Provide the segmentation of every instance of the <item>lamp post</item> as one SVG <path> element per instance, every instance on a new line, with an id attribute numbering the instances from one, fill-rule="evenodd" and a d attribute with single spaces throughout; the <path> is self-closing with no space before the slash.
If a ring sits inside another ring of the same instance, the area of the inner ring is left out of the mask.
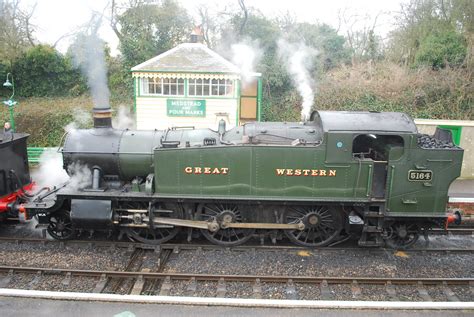
<path id="1" fill-rule="evenodd" d="M 13 98 L 15 93 L 14 88 L 14 83 L 13 76 L 11 73 L 7 73 L 6 80 L 4 84 L 3 82 L 3 86 L 8 88 L 12 87 L 12 94 L 8 100 L 3 101 L 3 103 L 7 106 L 9 110 L 11 127 L 13 132 L 15 131 L 14 113 L 13 111 L 14 107 L 17 103 Z M 11 83 L 9 80 L 9 75 L 11 79 Z"/>

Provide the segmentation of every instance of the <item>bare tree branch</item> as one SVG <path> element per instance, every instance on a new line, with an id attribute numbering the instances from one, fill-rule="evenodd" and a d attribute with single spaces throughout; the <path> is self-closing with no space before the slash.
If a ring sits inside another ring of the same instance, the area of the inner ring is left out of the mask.
<path id="1" fill-rule="evenodd" d="M 243 34 L 244 29 L 246 25 L 248 18 L 248 10 L 246 7 L 244 0 L 238 0 L 239 5 L 241 8 L 244 14 L 244 18 L 241 24 L 240 31 L 239 30 L 239 35 L 242 36 Z"/>
<path id="2" fill-rule="evenodd" d="M 118 38 L 121 40 L 123 39 L 123 34 L 119 31 L 118 26 L 118 15 L 117 11 L 116 2 L 117 1 L 113 0 L 111 2 L 111 12 L 110 25 L 112 29 Z"/>

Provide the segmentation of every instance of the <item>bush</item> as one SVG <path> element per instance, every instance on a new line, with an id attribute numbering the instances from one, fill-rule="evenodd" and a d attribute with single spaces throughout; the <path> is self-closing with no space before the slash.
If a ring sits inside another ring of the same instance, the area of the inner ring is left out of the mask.
<path id="1" fill-rule="evenodd" d="M 12 69 L 15 81 L 15 87 L 17 95 L 23 97 L 46 97 L 76 95 L 82 94 L 86 91 L 86 87 L 81 75 L 78 70 L 74 69 L 70 58 L 64 56 L 48 45 L 39 45 L 30 49 L 25 53 L 13 64 Z"/>
<path id="2" fill-rule="evenodd" d="M 472 106 L 474 99 L 474 84 L 471 79 L 472 70 L 460 68 L 456 69 L 447 67 L 439 70 L 423 67 L 412 69 L 388 62 L 379 64 L 367 63 L 350 66 L 343 66 L 328 73 L 319 86 L 314 108 L 318 110 L 362 110 L 385 111 L 399 111 L 406 112 L 417 118 L 446 119 L 473 120 L 474 116 Z"/>
<path id="3" fill-rule="evenodd" d="M 463 36 L 453 31 L 449 31 L 439 34 L 431 34 L 422 41 L 418 50 L 415 56 L 415 66 L 426 65 L 436 69 L 443 68 L 448 65 L 452 67 L 461 65 L 465 59 L 467 50 L 466 42 Z"/>

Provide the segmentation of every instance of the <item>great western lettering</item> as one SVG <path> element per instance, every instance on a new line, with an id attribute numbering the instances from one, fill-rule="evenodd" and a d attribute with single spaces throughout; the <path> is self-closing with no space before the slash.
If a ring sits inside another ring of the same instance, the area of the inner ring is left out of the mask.
<path id="1" fill-rule="evenodd" d="M 278 176 L 310 176 L 314 177 L 319 176 L 326 177 L 324 176 L 332 177 L 336 176 L 336 170 L 316 169 L 282 169 L 276 168 L 278 169 L 275 169 L 277 177 Z"/>
<path id="2" fill-rule="evenodd" d="M 201 174 L 220 175 L 224 175 L 228 174 L 229 170 L 229 168 L 223 167 L 191 167 L 189 166 L 184 168 L 184 172 L 187 174 Z"/>

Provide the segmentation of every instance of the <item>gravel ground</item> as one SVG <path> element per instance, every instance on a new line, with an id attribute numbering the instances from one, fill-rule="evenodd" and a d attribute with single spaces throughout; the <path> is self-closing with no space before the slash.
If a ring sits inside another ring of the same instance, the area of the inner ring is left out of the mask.
<path id="1" fill-rule="evenodd" d="M 164 267 L 163 272 L 181 272 L 207 274 L 230 274 L 282 275 L 341 276 L 399 277 L 472 277 L 474 272 L 472 265 L 474 258 L 474 254 L 464 253 L 427 252 L 423 253 L 387 251 L 361 249 L 357 250 L 347 250 L 343 252 L 335 250 L 314 250 L 310 252 L 290 251 L 275 251 L 183 250 L 178 254 L 172 254 Z M 351 284 L 339 285 L 329 284 L 329 298 L 335 300 L 370 300 L 379 301 L 391 299 L 384 285 L 359 285 L 361 292 L 358 296 L 354 297 Z M 296 295 L 292 296 L 299 299 L 314 300 L 323 299 L 319 285 L 295 283 Z M 286 285 L 261 282 L 262 298 L 275 299 L 289 299 Z M 228 296 L 253 297 L 253 284 L 226 282 L 226 288 Z M 403 301 L 422 300 L 415 286 L 393 285 L 397 299 Z M 431 297 L 437 301 L 447 301 L 442 287 L 425 286 Z M 472 296 L 468 287 L 450 287 L 462 301 L 473 301 Z M 186 288 L 189 281 L 173 282 L 172 295 L 186 295 Z M 215 288 L 207 296 L 216 296 Z M 200 296 L 205 293 L 197 291 Z"/>
<path id="2" fill-rule="evenodd" d="M 461 301 L 474 301 L 474 295 L 471 291 L 469 287 L 455 286 L 450 286 L 450 288 L 456 295 Z"/>
<path id="3" fill-rule="evenodd" d="M 64 280 L 64 276 L 44 276 L 32 289 L 36 290 L 59 291 L 69 291 L 78 292 L 91 293 L 94 289 L 97 283 L 98 279 L 90 277 L 72 277 L 70 285 L 65 285 L 62 283 Z"/>
<path id="4" fill-rule="evenodd" d="M 352 298 L 352 293 L 350 285 L 344 284 L 341 284 L 337 285 L 330 285 L 329 287 L 331 292 L 332 298 L 330 299 L 335 300 L 347 300 Z"/>
<path id="5" fill-rule="evenodd" d="M 298 294 L 298 298 L 304 300 L 320 300 L 321 298 L 321 293 L 319 285 L 309 284 L 296 284 L 296 289 Z"/>
<path id="6" fill-rule="evenodd" d="M 234 283 L 226 283 L 226 297 L 230 297 L 230 298 L 234 297 L 243 298 L 254 298 L 253 285 L 252 283 L 242 282 L 236 282 Z"/>
<path id="7" fill-rule="evenodd" d="M 109 270 L 118 270 L 124 267 L 128 259 L 128 255 L 127 251 L 118 249 L 112 251 L 108 248 L 90 249 L 79 247 L 69 246 L 62 248 L 51 245 L 44 245 L 37 243 L 27 244 L 29 243 L 21 244 L 1 242 L 0 245 L 0 265 L 24 267 L 57 268 L 80 269 Z"/>
<path id="8" fill-rule="evenodd" d="M 447 301 L 446 295 L 444 294 L 443 289 L 442 287 L 436 286 L 425 286 L 425 288 L 428 292 L 431 297 L 434 301 Z"/>
<path id="9" fill-rule="evenodd" d="M 470 277 L 474 275 L 474 254 L 466 253 L 453 253 L 449 254 L 442 252 L 412 253 L 398 253 L 390 251 L 384 252 L 365 250 L 361 249 L 342 252 L 321 250 L 302 253 L 293 251 L 233 251 L 209 250 L 205 251 L 183 250 L 177 255 L 173 253 L 164 268 L 163 272 L 182 272 L 208 274 L 246 274 L 269 275 L 289 275 L 296 276 L 300 275 L 325 276 L 403 277 Z"/>
<path id="10" fill-rule="evenodd" d="M 364 285 L 359 285 L 361 292 L 357 297 L 354 297 L 351 293 L 351 298 L 354 300 L 378 301 L 380 301 L 387 300 L 388 296 L 386 292 L 386 289 L 384 285 L 370 285 L 362 284 Z"/>
<path id="11" fill-rule="evenodd" d="M 285 285 L 272 283 L 266 283 L 262 282 L 261 284 L 262 290 L 262 298 L 267 299 L 286 299 L 285 291 L 286 287 Z"/>

